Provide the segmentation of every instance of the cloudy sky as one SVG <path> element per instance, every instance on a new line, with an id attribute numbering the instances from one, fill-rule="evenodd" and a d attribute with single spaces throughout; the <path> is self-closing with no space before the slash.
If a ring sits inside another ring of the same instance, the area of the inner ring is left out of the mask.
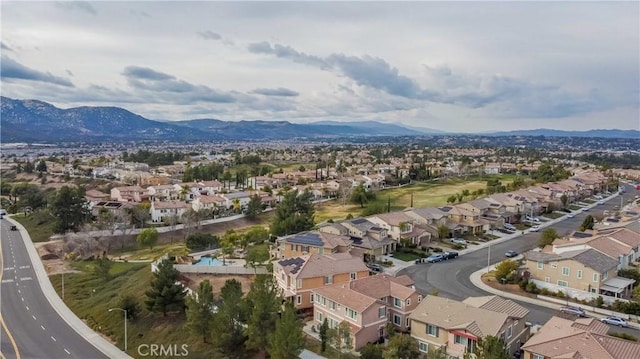
<path id="1" fill-rule="evenodd" d="M 368 2 L 106 2 L 33 2 L 1 1 L 1 56 L 2 96 L 21 99 L 40 99 L 64 108 L 80 106 L 119 106 L 151 119 L 166 120 L 213 118 L 224 120 L 285 120 L 294 122 L 374 120 L 458 132 L 545 128 L 575 130 L 603 128 L 640 129 L 640 3 L 636 1 L 616 2 L 418 2 L 396 3 Z"/>

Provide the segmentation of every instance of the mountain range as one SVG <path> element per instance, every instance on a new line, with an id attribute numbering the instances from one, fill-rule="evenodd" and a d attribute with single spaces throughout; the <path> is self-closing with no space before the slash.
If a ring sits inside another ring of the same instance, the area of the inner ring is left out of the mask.
<path id="1" fill-rule="evenodd" d="M 5 143 L 17 142 L 38 143 L 162 140 L 175 141 L 197 141 L 224 140 L 262 141 L 292 139 L 328 139 L 375 136 L 403 136 L 456 135 L 432 129 L 385 123 L 375 121 L 345 122 L 326 121 L 304 124 L 291 123 L 286 121 L 224 121 L 216 119 L 196 119 L 180 121 L 159 121 L 151 120 L 119 107 L 80 107 L 61 109 L 51 104 L 37 100 L 19 100 L 1 96 L 0 117 L 0 142 Z M 639 138 L 640 131 L 617 130 L 564 131 L 540 129 L 536 130 L 489 133 L 481 135 L 511 136 L 515 135 L 528 136 L 601 137 L 616 138 Z"/>

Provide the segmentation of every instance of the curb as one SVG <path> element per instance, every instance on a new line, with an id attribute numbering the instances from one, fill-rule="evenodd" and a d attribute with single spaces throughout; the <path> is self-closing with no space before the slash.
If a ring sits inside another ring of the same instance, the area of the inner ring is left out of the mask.
<path id="1" fill-rule="evenodd" d="M 480 277 L 488 270 L 485 268 L 471 274 L 470 279 L 473 285 L 482 290 L 499 296 L 531 304 L 556 310 L 557 310 L 566 305 L 547 301 L 540 299 L 523 296 L 507 292 L 501 291 L 485 284 Z M 608 316 L 589 310 L 589 306 L 582 305 L 579 307 L 590 313 L 590 316 L 597 319 L 603 318 Z M 628 328 L 640 330 L 640 324 L 628 321 Z M 619 313 L 618 317 L 629 318 L 629 314 Z M 495 265 L 492 265 L 490 269 L 495 269 Z"/>
<path id="2" fill-rule="evenodd" d="M 57 294 L 50 281 L 47 273 L 42 263 L 27 231 L 19 222 L 7 217 L 11 222 L 17 226 L 26 248 L 39 284 L 44 295 L 55 311 L 72 329 L 106 356 L 110 358 L 132 358 L 98 334 L 89 327 L 71 311 Z"/>

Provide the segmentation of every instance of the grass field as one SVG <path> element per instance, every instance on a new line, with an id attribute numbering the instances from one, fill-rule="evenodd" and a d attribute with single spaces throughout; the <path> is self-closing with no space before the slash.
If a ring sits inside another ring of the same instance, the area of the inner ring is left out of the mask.
<path id="1" fill-rule="evenodd" d="M 446 204 L 449 196 L 459 193 L 466 189 L 472 192 L 479 189 L 486 189 L 486 180 L 497 176 L 490 177 L 486 176 L 483 178 L 476 177 L 466 179 L 454 178 L 436 182 L 422 182 L 398 188 L 386 189 L 376 192 L 376 200 L 372 201 L 371 205 L 378 206 L 387 207 L 388 201 L 391 203 L 390 207 L 392 211 L 402 210 L 411 206 L 411 199 L 413 194 L 413 207 L 417 207 L 440 206 Z M 316 210 L 315 219 L 316 223 L 321 223 L 331 219 L 336 220 L 346 218 L 347 215 L 351 214 L 355 217 L 361 216 L 363 212 L 363 208 L 356 204 L 347 203 L 343 205 L 342 200 L 336 200 L 316 205 Z M 498 177 L 505 185 L 513 181 L 515 175 L 502 175 Z M 466 198 L 464 201 L 470 200 L 472 198 Z"/>
<path id="2" fill-rule="evenodd" d="M 49 237 L 54 234 L 53 229 L 56 220 L 46 211 L 42 211 L 26 215 L 21 214 L 17 214 L 11 217 L 22 224 L 28 232 L 33 242 L 44 242 L 49 241 Z"/>

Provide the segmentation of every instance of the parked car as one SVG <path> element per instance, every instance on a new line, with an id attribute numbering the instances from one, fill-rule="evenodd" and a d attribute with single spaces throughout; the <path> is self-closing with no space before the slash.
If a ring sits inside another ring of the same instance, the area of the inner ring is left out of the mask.
<path id="1" fill-rule="evenodd" d="M 507 223 L 506 222 L 503 226 L 504 229 L 512 231 L 516 231 L 517 229 L 516 227 L 511 224 Z"/>
<path id="2" fill-rule="evenodd" d="M 464 245 L 466 246 L 468 244 L 466 240 L 462 238 L 452 238 L 450 242 L 452 243 Z"/>
<path id="3" fill-rule="evenodd" d="M 575 217 L 575 213 L 570 213 L 566 215 L 568 216 L 566 217 L 570 218 L 574 218 Z"/>
<path id="4" fill-rule="evenodd" d="M 445 260 L 449 259 L 453 259 L 457 257 L 458 257 L 459 253 L 454 251 L 449 251 L 442 253 L 442 254 Z"/>
<path id="5" fill-rule="evenodd" d="M 426 262 L 429 263 L 434 263 L 439 262 L 444 260 L 444 258 L 443 254 L 435 254 L 426 258 Z"/>
<path id="6" fill-rule="evenodd" d="M 572 314 L 581 317 L 585 317 L 586 315 L 585 311 L 582 309 L 578 307 L 570 306 L 564 306 L 560 308 L 560 310 L 563 314 L 564 313 Z"/>
<path id="7" fill-rule="evenodd" d="M 621 327 L 627 327 L 628 325 L 627 321 L 622 318 L 614 316 L 610 316 L 601 319 L 601 322 L 611 325 L 613 325 Z"/>
<path id="8" fill-rule="evenodd" d="M 603 205 L 604 203 L 604 201 L 598 201 L 597 204 L 599 205 Z"/>
<path id="9" fill-rule="evenodd" d="M 532 232 L 538 232 L 540 230 L 540 226 L 536 225 L 535 225 L 531 227 L 530 230 Z"/>
<path id="10" fill-rule="evenodd" d="M 505 255 L 506 257 L 511 258 L 518 256 L 518 252 L 517 252 L 513 250 L 510 250 L 505 253 Z"/>
<path id="11" fill-rule="evenodd" d="M 382 272 L 383 270 L 382 266 L 378 264 L 374 263 L 367 263 L 366 265 L 371 271 L 378 272 Z"/>
<path id="12" fill-rule="evenodd" d="M 10 228 L 11 231 L 17 231 L 17 227 L 16 225 L 12 225 Z"/>
<path id="13" fill-rule="evenodd" d="M 540 222 L 540 219 L 537 217 L 526 216 L 525 219 L 526 221 L 535 222 Z"/>

